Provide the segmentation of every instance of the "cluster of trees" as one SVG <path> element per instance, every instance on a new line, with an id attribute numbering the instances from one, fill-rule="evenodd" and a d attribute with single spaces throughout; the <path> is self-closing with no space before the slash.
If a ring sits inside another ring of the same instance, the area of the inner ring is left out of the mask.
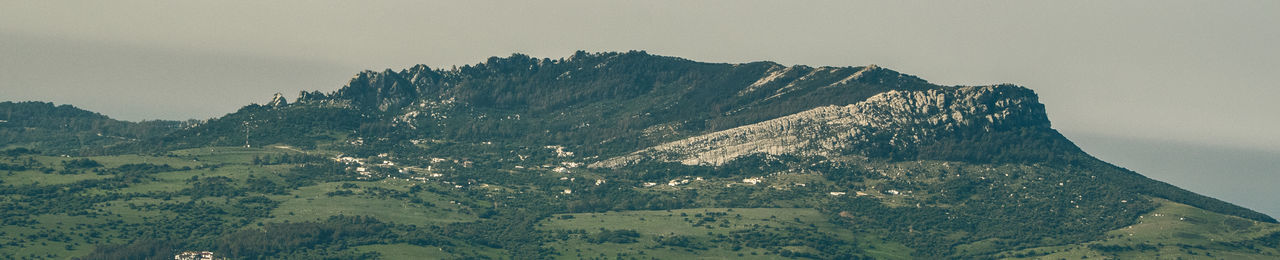
<path id="1" fill-rule="evenodd" d="M 179 194 L 192 196 L 193 199 L 199 199 L 205 197 L 234 197 L 244 195 L 246 192 L 238 188 L 233 179 L 223 176 L 217 176 L 201 178 L 198 176 L 194 176 L 187 182 L 192 186 L 179 192 Z"/>
<path id="2" fill-rule="evenodd" d="M 395 239 L 387 233 L 393 226 L 370 217 L 354 216 L 334 216 L 320 222 L 270 223 L 260 229 L 245 229 L 223 236 L 217 243 L 217 251 L 237 259 L 252 259 L 277 258 L 323 246 L 344 248 L 360 245 L 389 242 L 382 240 Z"/>
<path id="3" fill-rule="evenodd" d="M 1065 165 L 1072 162 L 1084 154 L 1079 148 L 1055 130 L 1044 127 L 1024 127 L 1020 128 L 989 132 L 979 131 L 959 131 L 920 145 L 912 151 L 902 152 L 891 158 L 901 160 L 938 160 L 996 164 L 1007 163 L 1020 163 L 1027 164 L 1038 163 L 1058 165 Z"/>
<path id="4" fill-rule="evenodd" d="M 654 238 L 654 241 L 658 243 L 659 246 L 664 246 L 686 248 L 696 250 L 706 250 L 708 247 L 696 238 L 690 236 L 680 235 L 675 235 L 671 236 L 659 236 Z"/>
<path id="5" fill-rule="evenodd" d="M 63 167 L 67 169 L 82 169 L 102 167 L 102 164 L 94 160 L 86 158 L 78 158 L 80 159 L 75 159 L 67 161 L 62 161 Z"/>
<path id="6" fill-rule="evenodd" d="M 10 172 L 17 171 L 24 171 L 28 169 L 29 169 L 26 165 L 22 165 L 5 163 L 0 163 L 0 171 L 6 171 Z"/>
<path id="7" fill-rule="evenodd" d="M 15 158 L 22 155 L 37 154 L 41 154 L 40 150 L 31 149 L 23 147 L 17 147 L 19 148 L 8 149 L 3 151 L 3 155 L 8 157 Z"/>
<path id="8" fill-rule="evenodd" d="M 252 160 L 252 164 L 257 165 L 269 165 L 292 164 L 302 164 L 316 162 L 321 162 L 327 160 L 327 159 L 321 156 L 301 153 L 288 153 L 286 154 L 271 155 L 271 154 L 261 156 L 255 155 Z"/>
<path id="9" fill-rule="evenodd" d="M 600 232 L 592 234 L 586 237 L 585 240 L 591 243 L 601 244 L 604 243 L 611 243 L 622 244 L 635 243 L 640 236 L 640 235 L 637 231 L 628 229 L 610 230 L 601 228 Z"/>
<path id="10" fill-rule="evenodd" d="M 717 238 L 712 241 L 726 241 L 732 244 L 764 249 L 772 253 L 785 257 L 794 257 L 820 259 L 871 259 L 856 241 L 845 240 L 830 231 L 821 230 L 816 227 L 787 226 L 779 228 L 755 227 L 747 230 L 735 231 L 726 236 Z M 804 247 L 811 248 L 817 252 L 795 251 L 788 249 L 790 247 Z"/>
<path id="11" fill-rule="evenodd" d="M 1098 252 L 1109 253 L 1114 253 L 1136 251 L 1158 251 L 1158 247 L 1145 243 L 1139 243 L 1134 245 L 1115 245 L 1095 244 L 1091 244 L 1087 247 Z"/>

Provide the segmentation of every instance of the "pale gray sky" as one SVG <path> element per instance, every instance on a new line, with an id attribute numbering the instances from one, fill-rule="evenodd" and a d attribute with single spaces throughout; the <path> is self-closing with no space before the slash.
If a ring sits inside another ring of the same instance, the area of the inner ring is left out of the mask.
<path id="1" fill-rule="evenodd" d="M 72 104 L 125 120 L 207 118 L 222 115 L 250 102 L 266 102 L 275 91 L 293 95 L 302 90 L 335 90 L 360 69 L 406 68 L 419 63 L 437 67 L 476 63 L 488 57 L 520 52 L 539 57 L 564 57 L 576 50 L 599 51 L 647 50 L 652 53 L 710 62 L 742 62 L 768 60 L 790 65 L 849 66 L 877 64 L 945 85 L 1019 84 L 1037 90 L 1055 126 L 1070 136 L 1095 135 L 1229 146 L 1255 150 L 1280 151 L 1280 87 L 1275 78 L 1280 66 L 1280 1 L 732 1 L 301 1 L 0 1 L 0 100 L 39 100 Z"/>

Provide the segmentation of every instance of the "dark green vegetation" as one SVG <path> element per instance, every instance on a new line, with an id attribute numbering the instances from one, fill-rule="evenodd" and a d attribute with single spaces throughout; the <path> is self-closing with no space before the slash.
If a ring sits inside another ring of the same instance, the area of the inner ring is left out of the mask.
<path id="1" fill-rule="evenodd" d="M 52 154 L 101 154 L 110 151 L 121 152 L 119 145 L 137 141 L 149 137 L 162 136 L 178 129 L 189 126 L 195 122 L 159 121 L 145 121 L 137 123 L 115 120 L 103 115 L 83 110 L 67 105 L 56 106 L 52 103 L 40 102 L 17 102 L 5 101 L 0 103 L 0 148 L 8 146 L 22 147 L 26 146 L 39 147 L 42 151 Z"/>
<path id="2" fill-rule="evenodd" d="M 385 258 L 396 259 L 449 258 L 492 259 L 567 258 L 606 259 L 759 258 L 863 259 L 868 258 L 1102 258 L 1164 257 L 1280 258 L 1280 226 L 1269 216 L 1168 185 L 1089 157 L 1051 128 L 1041 105 L 1032 101 L 1018 114 L 929 130 L 908 146 L 895 142 L 924 126 L 906 125 L 869 130 L 864 145 L 828 149 L 821 153 L 783 152 L 747 154 L 721 164 L 687 164 L 655 157 L 618 167 L 587 167 L 593 163 L 692 137 L 754 124 L 828 105 L 853 105 L 885 92 L 953 89 L 879 67 L 786 67 L 772 63 L 710 64 L 637 52 L 591 54 L 580 52 L 567 59 L 549 60 L 517 55 L 447 70 L 419 66 L 401 71 L 363 72 L 335 93 L 304 92 L 299 100 L 247 106 L 223 117 L 197 122 L 121 122 L 75 108 L 44 103 L 0 103 L 0 196 L 0 258 L 168 259 L 180 251 L 208 251 L 237 259 Z M 1035 101 L 1034 93 L 1019 87 L 1000 86 L 996 97 Z M 666 151 L 675 159 L 687 151 Z"/>

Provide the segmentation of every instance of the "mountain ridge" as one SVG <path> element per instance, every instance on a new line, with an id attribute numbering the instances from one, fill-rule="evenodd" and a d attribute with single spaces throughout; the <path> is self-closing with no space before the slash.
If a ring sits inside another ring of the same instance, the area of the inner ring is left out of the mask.
<path id="1" fill-rule="evenodd" d="M 783 66 L 769 61 L 735 64 L 703 63 L 676 57 L 652 55 L 642 51 L 590 53 L 580 51 L 569 57 L 555 60 L 515 54 L 505 58 L 491 57 L 484 62 L 445 70 L 418 65 L 405 70 L 361 71 L 344 87 L 329 94 L 311 92 L 294 104 L 327 103 L 357 109 L 367 121 L 356 128 L 353 124 L 341 129 L 378 128 L 381 135 L 399 138 L 439 138 L 484 141 L 491 136 L 513 137 L 541 145 L 563 145 L 585 154 L 605 158 L 637 152 L 634 147 L 654 147 L 679 140 L 781 118 L 825 105 L 848 106 L 881 95 L 901 103 L 914 99 L 888 93 L 932 93 L 923 95 L 910 94 L 906 96 L 933 97 L 947 89 L 991 89 L 997 92 L 981 95 L 983 106 L 997 107 L 996 101 L 1026 105 L 1012 126 L 999 129 L 953 129 L 937 132 L 940 137 L 910 147 L 875 147 L 891 142 L 899 132 L 887 131 L 877 140 L 864 140 L 863 155 L 894 160 L 958 160 L 982 163 L 1096 161 L 1050 127 L 1046 112 L 1033 90 L 1008 84 L 977 87 L 933 85 L 920 78 L 873 65 L 858 67 L 837 67 Z M 1218 200 L 1168 187 L 1150 190 L 1179 190 L 1160 196 L 1265 222 L 1276 222 L 1275 218 Z M 456 130 L 455 125 L 470 125 L 476 132 L 458 131 L 451 135 L 421 134 L 437 130 Z M 636 123 L 626 121 L 657 113 L 667 114 Z M 932 98 L 932 103 L 966 99 L 955 94 L 950 98 Z M 652 134 L 654 128 L 675 130 L 665 137 Z M 1136 179 L 1124 177 L 1140 183 L 1159 182 L 1145 177 Z M 711 80 L 700 84 L 688 84 L 696 79 Z M 898 116 L 891 111 L 880 119 Z M 365 139 L 379 138 L 378 133 Z"/>
<path id="2" fill-rule="evenodd" d="M 995 91 L 981 96 L 981 109 L 1014 103 L 1028 105 L 1013 122 L 1027 127 L 968 129 L 952 125 L 930 132 L 938 138 L 920 141 L 920 135 L 885 130 L 871 138 L 861 137 L 858 155 L 894 160 L 957 160 L 982 163 L 1096 161 L 1050 127 L 1043 105 L 1029 88 L 1005 84 L 985 86 L 941 86 L 879 66 L 837 67 L 784 66 L 770 61 L 735 64 L 695 62 L 682 58 L 652 55 L 642 51 L 590 53 L 580 51 L 569 57 L 556 60 L 513 54 L 506 58 L 490 57 L 485 62 L 443 70 L 419 64 L 403 70 L 364 71 L 356 74 L 346 86 L 330 93 L 303 91 L 294 103 L 277 94 L 265 105 L 249 105 L 234 113 L 131 146 L 124 143 L 118 151 L 195 147 L 208 145 L 261 146 L 278 143 L 313 148 L 312 140 L 339 132 L 352 132 L 370 139 L 439 138 L 482 141 L 496 135 L 544 145 L 565 145 L 580 152 L 604 158 L 591 163 L 597 167 L 609 165 L 608 158 L 620 159 L 652 147 L 791 116 L 823 107 L 852 107 L 872 97 L 900 103 L 877 120 L 892 120 L 903 112 L 934 107 L 914 105 L 967 99 L 962 95 L 943 95 L 938 92 L 962 89 Z M 1191 198 L 1196 206 L 1225 203 L 1224 211 L 1267 222 L 1276 222 L 1274 218 L 1221 201 L 1182 191 L 1168 199 Z M 668 114 L 636 123 L 626 122 L 651 112 Z M 531 98 L 505 95 L 522 90 L 534 92 Z M 690 78 L 712 79 L 712 84 L 689 84 Z M 718 76 L 707 77 L 700 69 L 741 77 Z M 892 144 L 905 142 L 907 135 L 918 141 L 911 147 Z M 970 106 L 971 111 L 952 111 L 961 114 L 978 112 L 979 106 Z M 914 125 L 904 125 L 898 129 L 918 131 Z M 285 120 L 302 114 L 306 120 Z M 564 94 L 577 91 L 588 94 L 577 96 Z M 650 73 L 663 80 L 645 79 Z M 839 142 L 850 142 L 847 132 Z M 469 125 L 472 129 L 453 128 L 457 125 Z M 583 79 L 585 74 L 604 79 Z M 1006 147 L 1023 147 L 1010 153 Z M 629 75 L 638 67 L 641 75 Z M 612 119 L 623 123 L 608 126 Z M 934 120 L 949 120 L 946 114 Z M 593 149 L 597 146 L 618 148 Z M 682 72 L 690 67 L 696 72 Z"/>

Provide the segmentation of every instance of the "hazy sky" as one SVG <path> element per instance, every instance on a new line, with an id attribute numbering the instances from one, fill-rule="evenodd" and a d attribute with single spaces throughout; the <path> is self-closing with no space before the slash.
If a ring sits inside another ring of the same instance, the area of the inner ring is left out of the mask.
<path id="1" fill-rule="evenodd" d="M 1246 149 L 1280 151 L 1280 87 L 1275 78 L 1280 67 L 1280 1 L 1252 1 L 726 1 L 463 1 L 432 3 L 408 1 L 0 1 L 0 100 L 38 100 L 72 104 L 125 120 L 206 118 L 220 116 L 250 102 L 265 103 L 276 91 L 294 96 L 300 90 L 334 91 L 359 70 L 403 69 L 417 63 L 438 67 L 476 63 L 488 57 L 520 52 L 539 57 L 565 57 L 575 50 L 602 51 L 639 50 L 709 62 L 743 62 L 768 60 L 790 65 L 849 66 L 876 64 L 946 85 L 981 85 L 1010 82 L 1037 90 L 1055 127 L 1070 135 L 1093 135 L 1233 146 Z"/>

